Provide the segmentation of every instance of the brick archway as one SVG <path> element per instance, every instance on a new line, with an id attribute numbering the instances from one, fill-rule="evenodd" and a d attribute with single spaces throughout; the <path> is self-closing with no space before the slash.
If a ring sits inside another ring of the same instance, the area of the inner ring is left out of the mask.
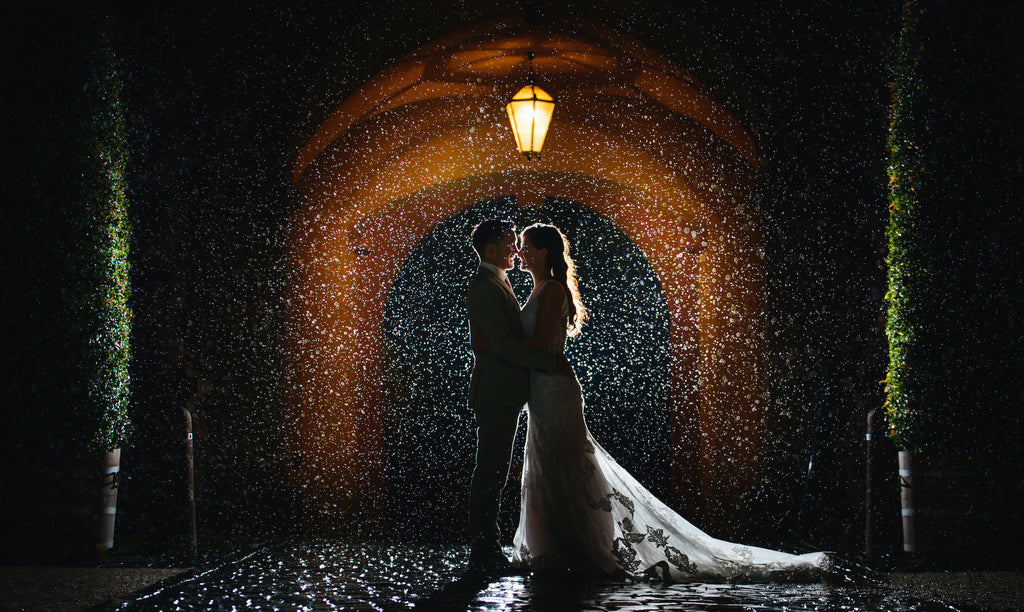
<path id="1" fill-rule="evenodd" d="M 355 521 L 370 527 L 383 513 L 381 325 L 388 292 L 400 265 L 422 237 L 445 218 L 480 200 L 511 195 L 528 204 L 550 195 L 580 202 L 614 222 L 647 257 L 663 286 L 670 310 L 671 371 L 672 505 L 722 537 L 743 530 L 745 496 L 760 476 L 761 341 L 756 314 L 764 277 L 757 217 L 745 199 L 758 171 L 752 142 L 740 124 L 709 97 L 698 83 L 657 53 L 614 32 L 584 22 L 543 30 L 514 21 L 474 25 L 407 55 L 350 96 L 306 145 L 296 161 L 294 180 L 308 201 L 295 215 L 289 244 L 291 335 L 287 367 L 292 445 L 303 457 L 295 476 L 304 492 L 307 525 L 315 531 L 341 529 Z M 515 152 L 502 104 L 522 83 L 527 51 L 534 51 L 538 83 L 556 96 L 558 103 L 542 161 L 526 162 Z"/>

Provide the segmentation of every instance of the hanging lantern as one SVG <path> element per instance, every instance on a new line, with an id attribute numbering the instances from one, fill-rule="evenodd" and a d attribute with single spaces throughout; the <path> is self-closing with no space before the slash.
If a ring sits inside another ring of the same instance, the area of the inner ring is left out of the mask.
<path id="1" fill-rule="evenodd" d="M 507 112 L 518 149 L 528 160 L 535 156 L 539 158 L 555 106 L 554 98 L 542 89 L 533 84 L 533 71 L 532 67 L 533 51 L 528 54 L 530 61 L 530 84 L 520 89 L 506 106 Z"/>

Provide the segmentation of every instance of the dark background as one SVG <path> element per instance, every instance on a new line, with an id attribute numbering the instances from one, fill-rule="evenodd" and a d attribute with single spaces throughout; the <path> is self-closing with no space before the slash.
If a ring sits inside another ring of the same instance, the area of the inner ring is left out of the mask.
<path id="1" fill-rule="evenodd" d="M 4 488 L 9 494 L 5 556 L 16 560 L 49 554 L 34 538 L 47 531 L 57 498 L 49 480 L 66 458 L 81 382 L 75 378 L 68 308 L 75 276 L 66 263 L 78 236 L 73 213 L 80 190 L 75 164 L 88 54 L 101 15 L 109 15 L 124 77 L 131 157 L 128 180 L 132 223 L 133 390 L 131 415 L 137 432 L 125 456 L 118 512 L 118 547 L 148 554 L 176 554 L 184 540 L 181 406 L 194 408 L 200 542 L 209 547 L 300 532 L 296 495 L 283 478 L 291 462 L 282 435 L 285 246 L 291 213 L 303 203 L 289 182 L 297 150 L 346 95 L 407 51 L 462 25 L 500 14 L 500 10 L 471 1 L 435 8 L 398 3 L 311 3 L 273 8 L 238 2 L 12 4 L 5 5 L 3 100 L 4 270 Z M 814 547 L 857 551 L 863 547 L 863 429 L 867 411 L 882 405 L 886 349 L 884 331 L 887 104 L 900 5 L 893 1 L 811 3 L 691 2 L 573 6 L 538 3 L 523 9 L 551 20 L 570 13 L 598 21 L 649 44 L 690 71 L 749 128 L 759 146 L 763 172 L 756 198 L 763 212 L 768 279 L 765 319 L 776 442 L 768 459 L 782 466 L 804 466 L 813 451 L 817 468 L 799 480 L 767 479 L 754 494 L 760 509 L 749 539 L 753 544 L 805 540 Z M 927 91 L 930 175 L 921 239 L 933 256 L 935 289 L 928 304 L 928 341 L 943 383 L 934 396 L 934 439 L 942 454 L 967 464 L 984 459 L 991 477 L 1021 472 L 1022 345 L 1020 254 L 1024 169 L 1022 9 L 1003 3 L 946 2 L 928 12 L 922 85 Z M 1020 511 L 1009 502 L 980 518 L 979 529 L 1020 543 Z M 992 564 L 1020 563 L 990 554 Z"/>

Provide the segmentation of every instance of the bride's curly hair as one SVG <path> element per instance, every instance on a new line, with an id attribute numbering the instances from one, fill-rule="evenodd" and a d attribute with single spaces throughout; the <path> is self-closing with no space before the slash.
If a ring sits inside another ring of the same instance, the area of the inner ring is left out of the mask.
<path id="1" fill-rule="evenodd" d="M 578 336 L 588 317 L 588 312 L 582 301 L 578 287 L 575 264 L 570 255 L 569 242 L 565 235 L 555 226 L 542 223 L 536 223 L 524 229 L 521 235 L 523 241 L 527 239 L 534 247 L 546 249 L 547 255 L 545 264 L 551 271 L 553 276 L 564 288 L 568 297 L 569 315 L 567 326 L 567 335 L 571 337 Z"/>

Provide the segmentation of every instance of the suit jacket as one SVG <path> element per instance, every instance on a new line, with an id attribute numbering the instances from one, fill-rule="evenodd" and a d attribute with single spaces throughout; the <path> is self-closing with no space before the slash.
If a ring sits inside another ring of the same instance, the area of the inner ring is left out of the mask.
<path id="1" fill-rule="evenodd" d="M 474 351 L 475 361 L 469 392 L 469 407 L 475 411 L 491 406 L 520 408 L 527 402 L 529 395 L 529 369 L 554 371 L 559 363 L 558 356 L 540 349 L 531 347 L 524 343 L 519 304 L 511 290 L 495 273 L 481 266 L 468 288 L 468 310 L 471 339 L 481 333 L 491 350 L 483 352 Z"/>

